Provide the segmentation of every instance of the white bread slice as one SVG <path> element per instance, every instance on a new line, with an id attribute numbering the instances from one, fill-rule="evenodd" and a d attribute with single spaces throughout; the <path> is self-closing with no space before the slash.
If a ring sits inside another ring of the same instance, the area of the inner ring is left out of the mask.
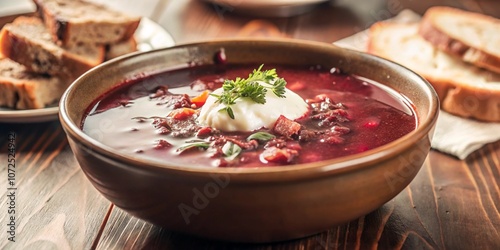
<path id="1" fill-rule="evenodd" d="M 500 20 L 493 17 L 473 12 L 466 11 L 450 7 L 441 6 L 437 6 L 428 9 L 425 13 L 420 23 L 419 34 L 435 46 L 447 52 L 457 56 L 463 60 L 484 68 L 500 73 Z"/>
<path id="2" fill-rule="evenodd" d="M 73 77 L 77 77 L 91 68 L 103 62 L 105 53 L 104 46 L 98 46 L 94 44 L 76 44 L 67 48 L 62 48 L 52 41 L 51 37 L 41 20 L 36 17 L 30 17 L 20 16 L 11 23 L 5 25 L 2 29 L 0 35 L 0 53 L 14 61 L 24 65 L 32 72 L 54 75 L 68 75 Z"/>
<path id="3" fill-rule="evenodd" d="M 80 0 L 34 0 L 37 6 L 39 12 L 53 38 L 54 41 L 61 41 L 63 45 L 67 45 L 81 42 L 86 43 L 111 44 L 126 40 L 132 37 L 140 22 L 140 17 L 130 16 L 124 13 L 110 9 L 106 6 Z"/>
<path id="4" fill-rule="evenodd" d="M 389 22 L 378 22 L 371 27 L 369 31 L 368 52 L 396 62 L 411 69 L 425 78 L 433 85 L 441 101 L 441 108 L 450 113 L 464 117 L 493 122 L 500 122 L 500 75 L 474 66 L 465 62 L 438 49 L 418 35 L 418 23 L 404 24 Z"/>
<path id="5" fill-rule="evenodd" d="M 51 104 L 55 104 L 59 100 L 67 86 L 68 86 L 71 80 L 64 80 L 60 78 L 43 75 L 27 72 L 25 67 L 9 59 L 0 57 L 0 106 L 16 109 L 32 109 L 43 108 Z"/>

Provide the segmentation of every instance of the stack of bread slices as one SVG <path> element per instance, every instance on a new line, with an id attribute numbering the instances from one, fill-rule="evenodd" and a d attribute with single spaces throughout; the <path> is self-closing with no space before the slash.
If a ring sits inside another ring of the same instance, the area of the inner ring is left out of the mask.
<path id="1" fill-rule="evenodd" d="M 449 7 L 438 6 L 428 9 L 418 23 L 378 22 L 371 27 L 369 32 L 368 52 L 396 62 L 409 68 L 428 80 L 434 87 L 441 101 L 441 108 L 445 111 L 463 117 L 489 122 L 500 122 L 500 20 L 490 16 Z"/>
<path id="2" fill-rule="evenodd" d="M 66 88 L 72 81 L 91 68 L 107 60 L 117 56 L 135 51 L 137 46 L 133 36 L 141 19 L 108 8 L 101 5 L 80 0 L 34 0 L 37 7 L 38 15 L 32 16 L 20 16 L 11 23 L 4 25 L 0 32 L 0 106 L 16 109 L 26 109 L 43 108 L 57 102 Z"/>

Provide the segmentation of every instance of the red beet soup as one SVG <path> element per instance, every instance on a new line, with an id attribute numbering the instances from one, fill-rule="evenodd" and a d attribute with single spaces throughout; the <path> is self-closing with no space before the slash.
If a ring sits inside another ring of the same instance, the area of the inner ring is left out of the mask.
<path id="1" fill-rule="evenodd" d="M 416 128 L 417 118 L 412 104 L 402 95 L 379 83 L 353 75 L 345 74 L 338 69 L 315 66 L 310 67 L 278 65 L 264 65 L 262 71 L 274 70 L 286 83 L 286 88 L 301 97 L 307 108 L 303 115 L 292 120 L 281 114 L 271 126 L 245 131 L 226 131 L 220 128 L 208 126 L 199 120 L 200 112 L 209 98 L 218 97 L 220 103 L 223 95 L 215 95 L 213 91 L 230 83 L 239 83 L 257 69 L 259 65 L 223 65 L 195 66 L 171 70 L 122 83 L 99 98 L 89 107 L 81 125 L 84 132 L 98 141 L 127 155 L 152 159 L 174 165 L 190 167 L 257 167 L 291 165 L 326 160 L 363 152 L 383 145 L 402 137 Z M 254 122 L 251 115 L 232 115 L 227 121 Z M 247 95 L 239 93 L 240 99 L 255 97 L 260 89 L 252 85 Z M 231 116 L 231 111 L 219 110 L 221 116 Z M 257 110 L 263 104 L 255 103 Z M 227 107 L 232 107 L 229 100 Z"/>

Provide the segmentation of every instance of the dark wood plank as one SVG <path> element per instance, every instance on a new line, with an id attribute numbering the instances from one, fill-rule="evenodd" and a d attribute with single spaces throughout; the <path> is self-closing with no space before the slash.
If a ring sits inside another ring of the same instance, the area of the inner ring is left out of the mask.
<path id="1" fill-rule="evenodd" d="M 89 249 L 100 229 L 104 217 L 110 205 L 91 185 L 80 169 L 67 143 L 65 135 L 58 122 L 38 124 L 0 124 L 1 137 L 0 146 L 7 153 L 7 135 L 13 132 L 16 136 L 16 174 L 15 178 L 16 196 L 15 204 L 16 228 L 15 242 L 11 242 L 4 238 L 0 243 L 0 249 Z M 0 179 L 0 183 L 3 187 L 7 187 L 7 155 L 0 154 L 1 172 L 4 177 Z M 11 191 L 4 188 L 1 192 L 1 201 L 4 205 L 9 201 L 7 196 Z M 9 215 L 5 209 L 0 215 L 0 220 L 6 223 Z"/>

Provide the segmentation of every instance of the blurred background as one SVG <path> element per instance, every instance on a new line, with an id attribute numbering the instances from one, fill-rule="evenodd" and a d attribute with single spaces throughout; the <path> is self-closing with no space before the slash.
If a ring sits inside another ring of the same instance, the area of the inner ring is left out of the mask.
<path id="1" fill-rule="evenodd" d="M 190 0 L 88 0 L 102 3 L 127 13 L 145 16 L 156 22 L 169 32 L 177 43 L 183 43 L 209 39 L 213 37 L 229 37 L 237 35 L 245 35 L 246 30 L 238 29 L 244 24 L 259 21 L 277 27 L 276 32 L 286 34 L 288 30 L 301 30 L 302 34 L 294 34 L 294 38 L 323 41 L 330 43 L 365 29 L 375 22 L 395 16 L 404 9 L 410 9 L 422 15 L 428 7 L 435 5 L 446 5 L 490 15 L 500 18 L 500 2 L 492 0 L 331 0 Z M 0 0 L 0 26 L 13 20 L 16 15 L 35 12 L 35 7 L 31 0 Z M 326 32 L 322 33 L 318 31 L 331 25 L 339 26 L 338 33 L 334 34 Z M 284 2 L 293 7 L 272 7 Z M 194 25 L 187 25 L 194 22 L 204 24 L 196 26 L 196 30 L 192 30 Z M 223 21 L 225 23 L 223 31 L 218 28 Z M 191 28 L 190 32 L 184 32 L 187 26 Z"/>

